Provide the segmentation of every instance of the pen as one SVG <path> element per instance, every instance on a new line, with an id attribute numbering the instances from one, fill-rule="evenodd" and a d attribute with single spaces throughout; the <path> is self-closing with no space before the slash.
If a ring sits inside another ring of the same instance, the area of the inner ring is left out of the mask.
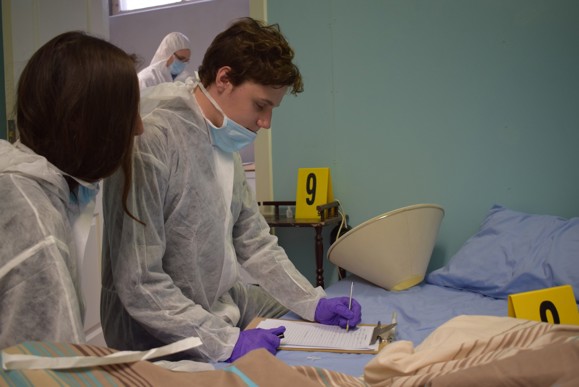
<path id="1" fill-rule="evenodd" d="M 283 333 L 279 333 L 281 334 L 277 334 L 277 337 L 281 339 L 284 339 L 285 337 Z"/>
<path id="2" fill-rule="evenodd" d="M 352 301 L 353 287 L 353 282 L 352 280 L 350 291 L 349 300 L 349 304 L 348 309 L 351 310 Z M 347 321 L 346 332 L 350 331 L 349 330 L 349 320 Z"/>

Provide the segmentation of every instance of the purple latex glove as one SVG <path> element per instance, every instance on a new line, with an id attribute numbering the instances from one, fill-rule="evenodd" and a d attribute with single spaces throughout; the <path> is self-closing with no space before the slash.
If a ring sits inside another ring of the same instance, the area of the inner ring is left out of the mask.
<path id="1" fill-rule="evenodd" d="M 264 348 L 274 355 L 275 355 L 281 340 L 280 336 L 284 333 L 286 329 L 283 325 L 279 327 L 270 329 L 257 328 L 241 331 L 238 339 L 235 345 L 231 355 L 227 362 L 232 362 L 249 352 L 255 349 Z"/>
<path id="2" fill-rule="evenodd" d="M 353 328 L 361 322 L 361 305 L 354 299 L 352 299 L 351 310 L 348 309 L 350 297 L 337 297 L 333 298 L 321 298 L 317 306 L 315 313 L 315 321 L 328 325 L 338 325 L 345 329 L 349 321 L 349 328 Z"/>

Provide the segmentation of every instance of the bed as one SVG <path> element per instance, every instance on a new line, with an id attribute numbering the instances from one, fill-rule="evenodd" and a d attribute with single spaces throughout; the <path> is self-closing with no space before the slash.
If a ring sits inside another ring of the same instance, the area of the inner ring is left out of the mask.
<path id="1" fill-rule="evenodd" d="M 348 295 L 353 281 L 354 296 L 362 305 L 362 323 L 389 323 L 394 311 L 397 316 L 396 338 L 375 355 L 320 352 L 279 351 L 275 357 L 264 350 L 253 351 L 226 368 L 194 374 L 172 372 L 146 361 L 140 361 L 122 366 L 89 368 L 61 372 L 49 370 L 0 371 L 0 386 L 38 380 L 44 385 L 63 385 L 72 381 L 77 385 L 91 385 L 94 379 L 103 385 L 135 384 L 172 385 L 247 385 L 248 380 L 261 385 L 317 385 L 356 386 L 427 385 L 431 386 L 472 385 L 549 385 L 570 386 L 579 385 L 579 325 L 551 324 L 507 317 L 509 294 L 567 284 L 572 285 L 576 305 L 579 292 L 579 218 L 564 219 L 556 216 L 527 214 L 496 205 L 488 211 L 477 233 L 468 239 L 446 266 L 428 274 L 423 282 L 402 291 L 389 291 L 356 275 L 351 275 L 325 289 L 330 297 Z M 25 343 L 8 349 L 14 353 L 77 355 L 102 355 L 116 352 L 112 349 L 83 345 L 61 345 L 50 343 Z M 290 313 L 285 318 L 294 319 L 298 317 Z"/>
<path id="2" fill-rule="evenodd" d="M 456 324 L 458 316 L 498 316 L 498 321 L 481 317 L 472 317 L 470 323 L 480 321 L 481 326 L 498 326 L 502 320 L 515 320 L 507 318 L 509 294 L 567 284 L 572 285 L 576 300 L 579 293 L 579 218 L 566 219 L 554 216 L 530 214 L 515 211 L 500 205 L 495 205 L 488 211 L 477 233 L 468 239 L 446 266 L 430 273 L 422 283 L 402 291 L 388 291 L 355 275 L 351 275 L 325 289 L 330 297 L 349 295 L 350 285 L 354 283 L 354 296 L 362 305 L 363 316 L 362 323 L 389 323 L 395 311 L 398 324 L 395 342 L 406 342 L 412 352 L 441 326 L 445 324 Z M 276 357 L 291 365 L 306 365 L 362 377 L 365 367 L 378 356 L 366 354 L 343 354 L 339 353 L 280 351 Z M 571 327 L 571 335 L 579 336 Z M 287 318 L 296 318 L 290 313 Z"/>

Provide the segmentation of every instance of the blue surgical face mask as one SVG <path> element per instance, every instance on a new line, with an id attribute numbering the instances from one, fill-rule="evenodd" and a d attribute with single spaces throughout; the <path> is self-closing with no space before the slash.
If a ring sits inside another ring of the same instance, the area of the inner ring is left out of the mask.
<path id="1" fill-rule="evenodd" d="M 256 137 L 256 133 L 240 125 L 225 115 L 225 114 L 216 102 L 207 91 L 203 85 L 199 81 L 198 85 L 207 98 L 213 105 L 223 116 L 223 122 L 221 127 L 214 126 L 210 121 L 206 119 L 210 130 L 213 145 L 218 147 L 223 151 L 229 153 L 237 152 L 254 141 Z"/>
<path id="2" fill-rule="evenodd" d="M 77 187 L 76 192 L 70 192 L 70 200 L 75 203 L 78 203 L 81 208 L 85 207 L 91 202 L 95 199 L 99 191 L 99 183 L 85 183 L 88 185 L 79 184 Z"/>
<path id="3" fill-rule="evenodd" d="M 183 72 L 185 68 L 187 63 L 183 62 L 176 58 L 174 58 L 174 59 L 170 66 L 170 71 L 171 75 L 176 76 Z"/>

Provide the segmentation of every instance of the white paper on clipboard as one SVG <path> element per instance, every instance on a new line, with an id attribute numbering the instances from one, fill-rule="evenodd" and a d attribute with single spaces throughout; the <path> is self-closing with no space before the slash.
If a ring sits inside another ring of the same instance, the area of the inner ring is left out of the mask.
<path id="1" fill-rule="evenodd" d="M 274 319 L 266 319 L 259 322 L 256 327 L 266 329 L 275 328 L 283 325 L 287 328 L 284 334 L 285 337 L 281 340 L 280 349 L 332 349 L 348 351 L 377 351 L 379 344 L 370 344 L 374 327 L 372 326 L 358 326 L 348 332 L 340 327 L 309 322 Z"/>

